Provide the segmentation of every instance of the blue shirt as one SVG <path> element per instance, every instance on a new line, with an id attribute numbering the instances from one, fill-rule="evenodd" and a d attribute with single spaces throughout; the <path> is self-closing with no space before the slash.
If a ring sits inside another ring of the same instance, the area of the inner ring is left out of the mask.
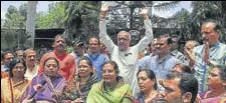
<path id="1" fill-rule="evenodd" d="M 194 48 L 195 61 L 194 70 L 196 71 L 194 75 L 196 75 L 194 76 L 198 79 L 199 85 L 199 92 L 202 92 L 208 90 L 207 83 L 207 75 L 208 73 L 214 65 L 222 65 L 226 66 L 226 45 L 219 42 L 217 42 L 214 46 L 209 49 L 209 60 L 211 63 L 211 65 L 207 65 L 204 60 L 203 58 L 205 53 L 204 54 L 205 50 L 205 45 L 201 45 Z"/>
<path id="2" fill-rule="evenodd" d="M 146 56 L 140 60 L 139 61 L 139 69 L 145 69 L 143 68 L 150 69 L 155 73 L 157 79 L 166 79 L 166 75 L 171 71 L 172 71 L 173 67 L 177 64 L 179 63 L 178 59 L 177 59 L 173 56 L 169 54 L 170 55 L 167 55 L 160 63 L 159 60 L 158 55 L 150 56 L 152 55 Z"/>
<path id="3" fill-rule="evenodd" d="M 96 74 L 99 80 L 103 79 L 102 78 L 102 73 L 101 73 L 103 65 L 108 59 L 108 57 L 102 54 L 95 54 L 97 55 L 87 54 L 89 55 L 84 55 L 86 56 L 90 59 L 91 59 L 93 66 L 96 70 Z"/>
<path id="4" fill-rule="evenodd" d="M 9 69 L 7 66 L 3 65 L 1 68 L 1 71 L 5 72 L 10 70 Z"/>

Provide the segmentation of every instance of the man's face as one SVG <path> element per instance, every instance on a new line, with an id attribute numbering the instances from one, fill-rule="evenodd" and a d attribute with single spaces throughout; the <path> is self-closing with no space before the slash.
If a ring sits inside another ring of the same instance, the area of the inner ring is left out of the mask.
<path id="1" fill-rule="evenodd" d="M 12 61 L 13 61 L 14 57 L 12 53 L 6 53 L 8 54 L 4 55 L 4 64 L 7 65 Z"/>
<path id="2" fill-rule="evenodd" d="M 36 52 L 32 50 L 28 50 L 30 51 L 27 51 L 25 59 L 26 63 L 35 64 L 36 60 Z"/>
<path id="3" fill-rule="evenodd" d="M 104 42 L 100 42 L 100 49 L 104 49 L 105 47 L 106 46 L 102 43 Z"/>
<path id="4" fill-rule="evenodd" d="M 176 37 L 172 37 L 172 42 L 173 40 L 172 47 L 173 49 L 177 49 L 178 47 L 178 43 L 177 45 L 178 38 Z"/>
<path id="5" fill-rule="evenodd" d="M 157 46 L 156 43 L 157 45 L 157 40 L 153 40 L 152 44 L 151 45 L 151 51 L 153 54 L 157 54 L 157 49 L 156 51 Z"/>
<path id="6" fill-rule="evenodd" d="M 127 49 L 128 47 L 129 49 L 130 42 L 129 38 L 129 34 L 127 33 L 120 33 L 122 34 L 118 34 L 117 40 L 118 46 L 120 51 L 123 51 Z"/>
<path id="7" fill-rule="evenodd" d="M 179 87 L 179 83 L 180 79 L 178 78 L 170 80 L 162 80 L 164 81 L 159 83 L 163 86 L 163 87 L 165 90 L 160 92 L 157 97 L 157 102 L 158 100 L 165 101 L 164 103 L 183 103 L 181 96 L 181 91 Z"/>
<path id="8" fill-rule="evenodd" d="M 163 54 L 168 53 L 171 47 L 172 46 L 168 44 L 167 41 L 168 38 L 160 38 L 157 43 L 156 46 L 156 53 L 160 55 Z"/>
<path id="9" fill-rule="evenodd" d="M 17 54 L 17 58 L 19 59 L 23 59 L 23 51 L 20 50 L 16 52 Z"/>
<path id="10" fill-rule="evenodd" d="M 98 40 L 95 38 L 91 38 L 89 41 L 89 45 L 90 53 L 93 54 L 100 52 L 99 51 L 99 47 Z"/>
<path id="11" fill-rule="evenodd" d="M 76 53 L 77 56 L 82 56 L 83 54 L 83 48 L 82 48 L 75 44 L 74 46 L 73 44 L 73 52 Z"/>
<path id="12" fill-rule="evenodd" d="M 65 39 L 64 39 L 61 37 L 56 37 L 54 44 L 54 49 L 58 51 L 64 51 L 66 46 L 66 44 Z"/>
<path id="13" fill-rule="evenodd" d="M 184 49 L 184 54 L 187 55 L 188 55 L 186 51 L 186 50 L 192 52 L 192 51 L 195 46 L 195 42 L 191 42 L 189 41 L 187 42 L 186 43 Z"/>
<path id="14" fill-rule="evenodd" d="M 205 23 L 207 24 L 202 25 L 201 29 L 203 42 L 205 43 L 208 42 L 210 46 L 215 45 L 219 38 L 218 32 L 214 30 L 214 26 L 215 28 L 214 23 Z"/>

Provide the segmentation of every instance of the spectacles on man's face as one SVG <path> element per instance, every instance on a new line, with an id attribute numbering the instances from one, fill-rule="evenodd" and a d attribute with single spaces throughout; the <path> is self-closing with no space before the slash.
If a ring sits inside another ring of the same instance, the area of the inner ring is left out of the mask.
<path id="1" fill-rule="evenodd" d="M 14 58 L 15 57 L 12 57 L 8 58 L 4 58 L 7 60 L 13 60 Z"/>
<path id="2" fill-rule="evenodd" d="M 47 64 L 49 65 L 45 65 L 45 67 L 50 68 L 57 68 L 57 65 L 55 64 Z"/>
<path id="3" fill-rule="evenodd" d="M 204 35 L 208 35 L 215 32 L 216 31 L 212 31 L 210 32 L 203 32 L 200 34 Z"/>
<path id="4" fill-rule="evenodd" d="M 128 41 L 130 39 L 126 38 L 118 38 L 118 41 Z"/>

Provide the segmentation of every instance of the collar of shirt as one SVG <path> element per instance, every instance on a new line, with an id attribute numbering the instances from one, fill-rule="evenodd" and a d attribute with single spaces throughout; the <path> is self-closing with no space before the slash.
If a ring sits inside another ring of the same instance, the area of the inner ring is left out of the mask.
<path id="1" fill-rule="evenodd" d="M 67 56 L 67 52 L 64 52 L 62 56 L 59 56 L 55 50 L 54 52 L 55 56 L 60 60 L 62 60 Z"/>
<path id="2" fill-rule="evenodd" d="M 165 61 L 170 55 L 170 53 L 161 59 L 159 59 L 159 54 L 158 56 L 157 59 L 158 57 L 158 62 L 159 64 Z"/>
<path id="3" fill-rule="evenodd" d="M 97 54 L 92 55 L 94 54 L 88 54 L 88 56 L 94 60 L 96 60 L 100 54 L 101 53 L 97 53 Z"/>
<path id="4" fill-rule="evenodd" d="M 220 44 L 219 40 L 215 45 L 210 48 L 211 51 L 217 48 L 219 48 Z"/>

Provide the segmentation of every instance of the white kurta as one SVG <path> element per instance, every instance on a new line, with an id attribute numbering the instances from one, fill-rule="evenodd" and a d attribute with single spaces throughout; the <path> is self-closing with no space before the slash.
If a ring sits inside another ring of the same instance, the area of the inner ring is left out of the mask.
<path id="1" fill-rule="evenodd" d="M 106 24 L 104 20 L 101 20 L 99 24 L 100 33 L 99 34 L 100 39 L 102 40 L 111 55 L 111 60 L 115 61 L 118 64 L 119 68 L 119 76 L 122 76 L 125 82 L 126 83 L 127 83 L 131 86 L 133 93 L 134 96 L 137 96 L 139 92 L 138 82 L 137 79 L 138 65 L 138 57 L 140 52 L 144 50 L 144 48 L 148 46 L 148 45 L 153 39 L 153 33 L 152 29 L 151 20 L 144 20 L 145 28 L 146 29 L 145 36 L 141 39 L 137 45 L 130 47 L 126 50 L 124 51 L 120 51 L 117 45 L 115 45 L 111 39 L 107 34 L 106 29 Z"/>

